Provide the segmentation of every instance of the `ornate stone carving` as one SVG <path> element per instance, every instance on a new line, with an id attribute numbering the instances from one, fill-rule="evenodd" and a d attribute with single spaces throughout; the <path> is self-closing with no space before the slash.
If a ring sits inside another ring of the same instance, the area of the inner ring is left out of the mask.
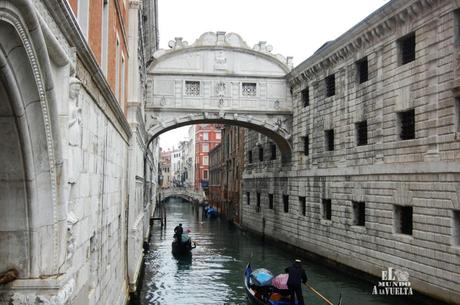
<path id="1" fill-rule="evenodd" d="M 73 184 L 77 181 L 81 168 L 82 161 L 81 160 L 82 156 L 81 152 L 82 138 L 82 110 L 80 100 L 80 96 L 81 82 L 77 79 L 72 77 L 70 81 L 69 94 L 70 101 L 69 105 L 69 109 L 68 138 L 68 143 L 70 147 L 69 162 L 69 168 L 68 183 Z"/>
<path id="2" fill-rule="evenodd" d="M 215 60 L 214 69 L 217 70 L 226 70 L 227 68 L 227 60 L 225 52 L 221 50 L 222 51 L 218 51 L 215 56 Z"/>

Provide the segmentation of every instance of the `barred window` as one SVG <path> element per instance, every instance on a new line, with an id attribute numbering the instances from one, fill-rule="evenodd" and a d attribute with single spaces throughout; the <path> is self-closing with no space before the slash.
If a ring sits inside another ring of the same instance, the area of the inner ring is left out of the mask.
<path id="1" fill-rule="evenodd" d="M 364 58 L 360 60 L 356 63 L 358 76 L 358 81 L 360 84 L 366 82 L 368 79 L 368 61 L 366 56 L 365 58 Z"/>
<path id="2" fill-rule="evenodd" d="M 276 160 L 276 144 L 273 143 L 272 142 L 270 147 L 271 149 L 271 155 L 270 160 Z"/>
<path id="3" fill-rule="evenodd" d="M 250 150 L 248 153 L 248 163 L 252 163 L 253 161 L 252 151 Z"/>
<path id="4" fill-rule="evenodd" d="M 357 144 L 358 146 L 367 145 L 368 143 L 368 139 L 367 135 L 368 131 L 367 125 L 367 121 L 363 121 L 355 124 L 356 130 L 356 138 Z"/>
<path id="5" fill-rule="evenodd" d="M 247 204 L 248 205 L 250 205 L 250 192 L 246 192 Z"/>
<path id="6" fill-rule="evenodd" d="M 264 153 L 263 148 L 264 147 L 260 146 L 259 145 L 258 152 L 259 161 L 263 161 L 264 159 Z"/>
<path id="7" fill-rule="evenodd" d="M 305 107 L 309 106 L 309 100 L 310 102 L 309 95 L 309 87 L 307 87 L 301 91 L 301 97 L 303 105 L 303 107 Z"/>
<path id="8" fill-rule="evenodd" d="M 306 197 L 302 196 L 299 197 L 299 202 L 301 213 L 304 216 L 306 216 Z"/>
<path id="9" fill-rule="evenodd" d="M 353 213 L 353 225 L 360 226 L 364 226 L 365 224 L 365 202 L 352 201 Z"/>
<path id="10" fill-rule="evenodd" d="M 253 97 L 251 96 L 256 96 L 256 83 L 243 83 L 242 86 L 242 96 L 248 96 Z"/>
<path id="11" fill-rule="evenodd" d="M 325 140 L 326 150 L 329 151 L 333 151 L 334 149 L 334 130 L 332 129 L 328 130 L 325 130 Z"/>
<path id="12" fill-rule="evenodd" d="M 284 212 L 287 213 L 289 212 L 289 196 L 284 194 L 283 193 L 283 198 Z"/>
<path id="13" fill-rule="evenodd" d="M 273 209 L 273 194 L 268 194 L 269 204 L 269 209 Z"/>
<path id="14" fill-rule="evenodd" d="M 403 37 L 398 40 L 399 57 L 399 61 L 400 65 L 402 65 L 406 64 L 415 60 L 415 56 L 416 54 L 415 50 L 416 44 L 416 39 L 415 32 L 413 32 Z"/>
<path id="15" fill-rule="evenodd" d="M 460 210 L 454 210 L 453 213 L 453 244 L 457 246 L 460 246 Z"/>
<path id="16" fill-rule="evenodd" d="M 301 139 L 303 139 L 303 147 L 304 155 L 307 156 L 309 155 L 309 136 L 307 135 Z"/>
<path id="17" fill-rule="evenodd" d="M 331 220 L 331 203 L 331 199 L 322 199 L 322 218 L 326 220 Z"/>
<path id="18" fill-rule="evenodd" d="M 185 95 L 188 96 L 199 96 L 200 94 L 200 82 L 198 81 L 185 81 Z"/>
<path id="19" fill-rule="evenodd" d="M 335 74 L 333 74 L 325 78 L 326 92 L 326 97 L 329 97 L 335 95 L 335 88 L 336 90 L 335 81 Z"/>
<path id="20" fill-rule="evenodd" d="M 261 195 L 258 191 L 256 194 L 256 212 L 260 212 L 261 202 Z"/>
<path id="21" fill-rule="evenodd" d="M 400 130 L 400 139 L 402 140 L 415 139 L 415 113 L 414 108 L 410 110 L 398 113 Z"/>
<path id="22" fill-rule="evenodd" d="M 398 233 L 403 234 L 412 235 L 413 225 L 413 208 L 410 206 L 405 206 L 395 205 L 394 208 L 394 220 L 395 232 Z"/>

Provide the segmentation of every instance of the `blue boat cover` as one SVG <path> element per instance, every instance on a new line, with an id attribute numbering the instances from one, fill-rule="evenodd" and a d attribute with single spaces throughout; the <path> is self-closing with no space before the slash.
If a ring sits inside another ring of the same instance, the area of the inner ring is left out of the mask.
<path id="1" fill-rule="evenodd" d="M 272 273 L 268 270 L 263 268 L 261 268 L 254 270 L 251 274 L 251 280 L 252 278 L 254 284 L 258 286 L 266 286 L 271 285 L 271 280 L 272 282 L 273 277 Z"/>

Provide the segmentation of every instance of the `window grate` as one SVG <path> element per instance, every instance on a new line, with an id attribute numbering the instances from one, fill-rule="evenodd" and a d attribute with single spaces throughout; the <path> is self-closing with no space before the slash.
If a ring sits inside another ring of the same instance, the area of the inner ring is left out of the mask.
<path id="1" fill-rule="evenodd" d="M 326 148 L 327 151 L 333 151 L 334 149 L 334 130 L 332 129 L 328 130 L 325 130 Z"/>
<path id="2" fill-rule="evenodd" d="M 326 220 L 331 220 L 331 211 L 332 213 L 331 205 L 332 207 L 331 199 L 322 199 L 322 218 Z"/>
<path id="3" fill-rule="evenodd" d="M 358 80 L 360 84 L 366 82 L 368 79 L 368 62 L 367 57 L 365 57 L 357 62 L 358 78 Z"/>
<path id="4" fill-rule="evenodd" d="M 329 97 L 335 95 L 336 91 L 335 80 L 335 74 L 333 74 L 325 78 L 326 92 L 326 97 Z"/>
<path id="5" fill-rule="evenodd" d="M 269 202 L 269 209 L 273 209 L 273 194 L 268 194 Z"/>
<path id="6" fill-rule="evenodd" d="M 261 145 L 258 150 L 258 153 L 259 161 L 263 161 L 264 159 L 264 153 L 263 148 Z"/>
<path id="7" fill-rule="evenodd" d="M 355 124 L 356 126 L 357 140 L 357 144 L 358 146 L 367 145 L 368 143 L 368 135 L 367 137 L 368 132 L 367 125 L 367 121 L 363 121 Z"/>
<path id="8" fill-rule="evenodd" d="M 199 96 L 200 94 L 200 82 L 198 81 L 185 81 L 185 95 L 188 96 Z"/>
<path id="9" fill-rule="evenodd" d="M 260 212 L 261 204 L 261 194 L 258 192 L 256 195 L 256 201 L 257 199 L 256 204 L 257 204 L 256 207 L 256 212 Z"/>
<path id="10" fill-rule="evenodd" d="M 309 106 L 309 100 L 310 102 L 309 95 L 309 87 L 307 87 L 301 91 L 301 97 L 303 105 L 303 107 L 305 107 Z"/>
<path id="11" fill-rule="evenodd" d="M 395 214 L 395 232 L 408 235 L 412 235 L 413 227 L 413 208 L 410 206 L 405 206 L 395 205 L 394 216 Z"/>
<path id="12" fill-rule="evenodd" d="M 253 159 L 252 152 L 251 150 L 249 151 L 248 152 L 248 163 L 253 163 Z"/>
<path id="13" fill-rule="evenodd" d="M 399 113 L 400 125 L 400 139 L 402 140 L 415 139 L 415 113 L 414 109 L 412 109 L 407 111 L 401 112 Z"/>
<path id="14" fill-rule="evenodd" d="M 303 138 L 303 145 L 304 155 L 307 156 L 309 155 L 309 137 L 308 135 L 304 137 Z"/>
<path id="15" fill-rule="evenodd" d="M 287 213 L 289 212 L 289 196 L 284 194 L 283 195 L 283 200 L 284 212 Z"/>
<path id="16" fill-rule="evenodd" d="M 272 143 L 271 146 L 271 155 L 270 159 L 272 160 L 276 160 L 276 144 Z"/>
<path id="17" fill-rule="evenodd" d="M 250 205 L 250 193 L 248 192 L 246 192 L 247 201 L 247 205 Z"/>
<path id="18" fill-rule="evenodd" d="M 242 86 L 242 96 L 247 96 L 251 97 L 256 96 L 256 83 L 243 83 Z"/>
<path id="19" fill-rule="evenodd" d="M 299 199 L 299 201 L 301 213 L 304 216 L 306 216 L 306 197 L 302 196 L 300 196 Z"/>
<path id="20" fill-rule="evenodd" d="M 353 213 L 353 225 L 360 226 L 365 226 L 365 202 L 352 201 Z"/>
<path id="21" fill-rule="evenodd" d="M 400 53 L 400 61 L 401 65 L 402 65 L 406 64 L 415 60 L 415 52 L 416 40 L 415 33 L 411 33 L 401 38 L 400 38 L 398 42 Z"/>
<path id="22" fill-rule="evenodd" d="M 457 246 L 460 246 L 460 210 L 454 210 L 453 213 L 453 230 L 452 234 L 453 238 L 453 244 Z"/>

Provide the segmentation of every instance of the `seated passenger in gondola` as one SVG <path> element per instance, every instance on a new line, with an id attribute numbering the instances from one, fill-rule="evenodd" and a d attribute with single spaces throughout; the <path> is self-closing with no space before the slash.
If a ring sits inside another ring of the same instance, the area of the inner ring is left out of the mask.
<path id="1" fill-rule="evenodd" d="M 180 243 L 182 239 L 183 229 L 181 222 L 179 225 L 174 228 L 174 239 L 178 242 Z"/>

